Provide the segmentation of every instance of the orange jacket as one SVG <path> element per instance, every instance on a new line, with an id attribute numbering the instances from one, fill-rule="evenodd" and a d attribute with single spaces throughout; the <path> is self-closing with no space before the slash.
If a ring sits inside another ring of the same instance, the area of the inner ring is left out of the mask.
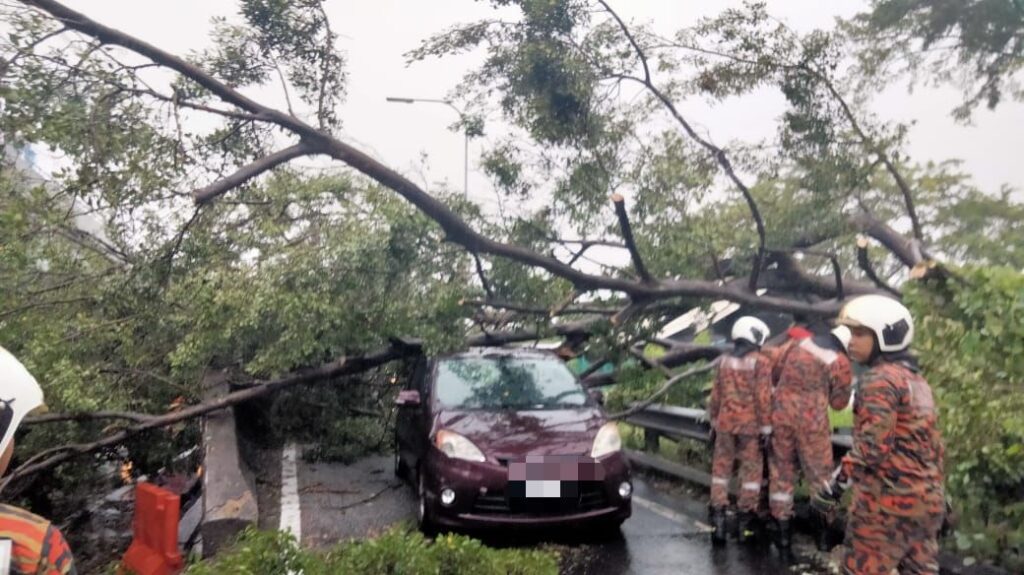
<path id="1" fill-rule="evenodd" d="M 835 409 L 844 409 L 848 405 L 852 388 L 852 367 L 846 355 L 816 338 L 802 338 L 790 340 L 772 352 L 772 358 L 776 363 L 773 372 L 775 383 L 772 406 L 772 425 L 789 427 L 810 432 L 829 432 L 827 407 L 831 405 Z"/>
<path id="2" fill-rule="evenodd" d="M 754 349 L 742 356 L 724 355 L 720 361 L 709 403 L 709 411 L 713 427 L 720 432 L 742 435 L 755 435 L 766 432 L 771 423 L 771 360 L 763 353 Z"/>
<path id="3" fill-rule="evenodd" d="M 879 506 L 891 515 L 918 516 L 940 514 L 944 509 L 943 484 L 944 448 L 938 426 L 936 407 L 930 386 L 916 371 L 900 363 L 883 361 L 875 366 L 864 376 L 857 395 L 854 408 L 855 421 L 852 450 L 844 459 L 844 466 L 852 480 L 854 491 L 854 505 Z"/>
<path id="4" fill-rule="evenodd" d="M 48 521 L 29 512 L 16 507 L 0 504 L 0 539 L 10 540 L 12 544 L 11 571 L 12 575 L 74 575 L 76 572 L 71 551 L 60 531 Z"/>

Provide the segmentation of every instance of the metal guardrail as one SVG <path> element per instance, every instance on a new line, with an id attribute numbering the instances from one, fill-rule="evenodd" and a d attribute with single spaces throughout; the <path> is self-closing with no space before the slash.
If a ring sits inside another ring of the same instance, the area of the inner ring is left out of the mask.
<path id="1" fill-rule="evenodd" d="M 645 429 L 645 446 L 648 451 L 657 451 L 659 438 L 663 436 L 674 440 L 689 439 L 704 442 L 710 442 L 710 425 L 706 410 L 673 406 L 652 405 L 626 418 L 624 422 Z M 852 449 L 852 436 L 845 433 L 832 434 L 833 453 L 837 458 Z"/>

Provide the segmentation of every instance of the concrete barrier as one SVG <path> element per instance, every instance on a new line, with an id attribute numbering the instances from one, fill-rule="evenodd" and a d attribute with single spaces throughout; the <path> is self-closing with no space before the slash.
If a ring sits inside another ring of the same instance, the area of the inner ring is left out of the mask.
<path id="1" fill-rule="evenodd" d="M 231 541 L 248 526 L 256 526 L 258 521 L 258 509 L 253 476 L 240 454 L 234 412 L 232 408 L 208 414 L 203 420 L 204 475 L 203 517 L 200 526 L 204 557 L 209 557 Z M 229 387 L 225 373 L 219 372 L 208 372 L 203 381 L 205 399 L 212 399 L 228 394 Z"/>

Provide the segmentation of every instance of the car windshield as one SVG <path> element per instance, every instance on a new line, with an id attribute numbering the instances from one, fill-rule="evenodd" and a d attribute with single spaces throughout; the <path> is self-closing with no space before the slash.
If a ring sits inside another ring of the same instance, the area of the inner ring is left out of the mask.
<path id="1" fill-rule="evenodd" d="M 537 410 L 576 408 L 590 405 L 590 398 L 562 361 L 552 358 L 502 356 L 484 357 L 446 359 L 439 362 L 436 387 L 437 398 L 444 407 L 469 410 L 480 409 Z"/>

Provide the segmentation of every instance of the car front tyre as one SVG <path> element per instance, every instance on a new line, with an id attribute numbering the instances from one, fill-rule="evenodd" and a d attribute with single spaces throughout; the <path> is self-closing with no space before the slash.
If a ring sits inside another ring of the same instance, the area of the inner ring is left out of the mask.
<path id="1" fill-rule="evenodd" d="M 417 473 L 416 491 L 417 515 L 417 525 L 421 532 L 428 536 L 432 536 L 436 534 L 436 526 L 433 521 L 432 515 L 428 501 L 426 487 L 426 482 L 421 468 Z"/>

